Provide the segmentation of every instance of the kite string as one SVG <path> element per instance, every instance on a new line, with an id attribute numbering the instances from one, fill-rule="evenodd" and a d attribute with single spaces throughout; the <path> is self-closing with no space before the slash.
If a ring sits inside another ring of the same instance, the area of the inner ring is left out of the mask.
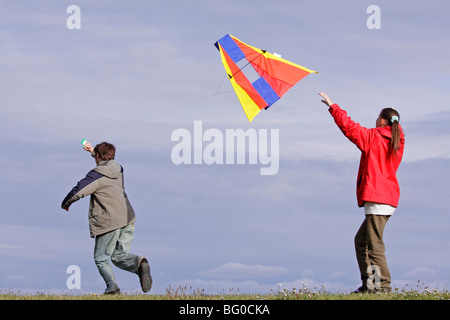
<path id="1" fill-rule="evenodd" d="M 231 93 L 234 91 L 229 91 L 219 92 L 220 88 L 221 88 L 226 77 L 226 74 L 222 79 L 216 91 L 211 95 L 205 96 L 201 98 L 196 99 L 192 101 L 184 103 L 180 105 L 149 115 L 123 125 L 114 128 L 99 134 L 94 137 L 96 137 L 103 136 L 110 133 L 124 128 L 141 122 L 148 119 L 179 109 L 189 105 L 195 103 L 208 99 L 214 98 L 217 95 L 222 94 Z"/>
<path id="2" fill-rule="evenodd" d="M 224 75 L 215 93 L 214 92 L 214 96 L 220 93 L 219 92 L 219 91 L 224 81 L 226 76 Z"/>
<path id="3" fill-rule="evenodd" d="M 220 88 L 221 88 L 224 81 L 227 76 L 228 75 L 224 75 L 216 91 L 213 95 L 213 97 L 219 94 L 230 93 L 234 92 L 230 90 L 230 91 L 219 92 Z"/>
<path id="4" fill-rule="evenodd" d="M 211 98 L 211 95 L 209 95 L 183 104 L 158 112 L 155 113 L 148 116 L 145 116 L 139 119 L 130 122 L 121 126 L 116 127 L 112 129 L 99 134 L 99 136 L 105 135 L 112 132 L 119 130 L 124 128 L 141 122 L 148 119 L 173 111 L 194 103 Z"/>
<path id="5" fill-rule="evenodd" d="M 147 119 L 155 117 L 165 113 L 170 112 L 174 110 L 179 109 L 188 105 L 201 101 L 208 99 L 212 97 L 214 100 L 214 97 L 220 94 L 232 93 L 233 91 L 229 90 L 231 91 L 218 92 L 222 86 L 226 76 L 224 75 L 216 91 L 211 95 L 206 96 L 181 105 L 158 112 L 149 116 L 143 117 L 137 120 L 133 121 L 129 123 L 115 128 L 105 132 L 99 135 L 104 135 L 120 129 L 143 121 Z M 266 50 L 261 50 L 261 52 L 254 58 L 238 70 L 237 72 L 230 76 L 228 75 L 230 79 L 233 77 L 243 69 L 266 52 Z"/>

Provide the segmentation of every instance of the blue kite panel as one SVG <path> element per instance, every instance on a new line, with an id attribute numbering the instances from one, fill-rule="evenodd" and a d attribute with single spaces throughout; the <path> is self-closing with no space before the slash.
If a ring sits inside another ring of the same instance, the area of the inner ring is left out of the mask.
<path id="1" fill-rule="evenodd" d="M 216 45 L 217 49 L 218 47 L 217 43 L 220 43 L 225 52 L 229 55 L 232 60 L 236 63 L 244 58 L 245 58 L 245 54 L 242 51 L 230 36 L 231 35 L 227 35 L 217 41 Z"/>
<path id="2" fill-rule="evenodd" d="M 281 98 L 277 95 L 277 94 L 262 76 L 260 78 L 252 83 L 253 86 L 258 92 L 266 102 L 268 106 L 267 107 L 271 106 L 271 105 Z"/>

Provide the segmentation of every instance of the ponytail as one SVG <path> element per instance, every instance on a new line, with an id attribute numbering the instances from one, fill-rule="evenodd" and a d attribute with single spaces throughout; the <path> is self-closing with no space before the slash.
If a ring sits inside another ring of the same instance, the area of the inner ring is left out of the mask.
<path id="1" fill-rule="evenodd" d="M 400 127 L 399 123 L 400 117 L 399 113 L 394 109 L 392 108 L 385 108 L 380 113 L 381 117 L 387 121 L 389 126 L 391 126 L 391 137 L 389 145 L 388 155 L 392 155 L 396 156 L 397 152 L 397 151 L 400 147 Z"/>

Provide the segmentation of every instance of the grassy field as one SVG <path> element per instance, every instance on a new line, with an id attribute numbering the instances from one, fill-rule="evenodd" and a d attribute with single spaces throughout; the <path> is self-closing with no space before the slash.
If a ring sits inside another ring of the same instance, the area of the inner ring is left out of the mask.
<path id="1" fill-rule="evenodd" d="M 430 290 L 426 287 L 413 289 L 409 288 L 400 289 L 396 288 L 388 293 L 366 293 L 362 294 L 346 293 L 333 293 L 327 292 L 324 288 L 317 290 L 311 290 L 306 287 L 301 289 L 294 288 L 290 289 L 279 289 L 268 294 L 241 294 L 234 292 L 211 295 L 205 294 L 203 290 L 184 287 L 180 287 L 174 288 L 170 287 L 166 290 L 166 294 L 158 295 L 154 294 L 128 293 L 123 293 L 119 295 L 106 295 L 93 293 L 83 295 L 61 294 L 48 294 L 44 292 L 37 292 L 34 294 L 23 294 L 9 290 L 0 291 L 0 300 L 242 300 L 257 300 L 261 301 L 266 300 L 450 300 L 450 294 L 447 290 L 439 291 L 436 289 Z"/>

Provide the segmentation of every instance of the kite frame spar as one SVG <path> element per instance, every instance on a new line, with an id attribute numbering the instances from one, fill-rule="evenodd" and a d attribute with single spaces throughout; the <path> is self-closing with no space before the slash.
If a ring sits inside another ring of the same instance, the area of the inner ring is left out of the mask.
<path id="1" fill-rule="evenodd" d="M 221 58 L 229 79 L 250 123 L 256 115 L 263 109 L 267 109 L 278 100 L 292 87 L 299 81 L 309 74 L 318 72 L 296 64 L 284 59 L 279 56 L 246 44 L 235 37 L 231 35 L 227 34 L 216 42 L 215 45 L 220 52 Z M 253 67 L 260 77 L 252 83 L 248 79 L 241 69 L 249 64 Z M 245 58 L 249 63 L 241 68 L 236 64 Z"/>

